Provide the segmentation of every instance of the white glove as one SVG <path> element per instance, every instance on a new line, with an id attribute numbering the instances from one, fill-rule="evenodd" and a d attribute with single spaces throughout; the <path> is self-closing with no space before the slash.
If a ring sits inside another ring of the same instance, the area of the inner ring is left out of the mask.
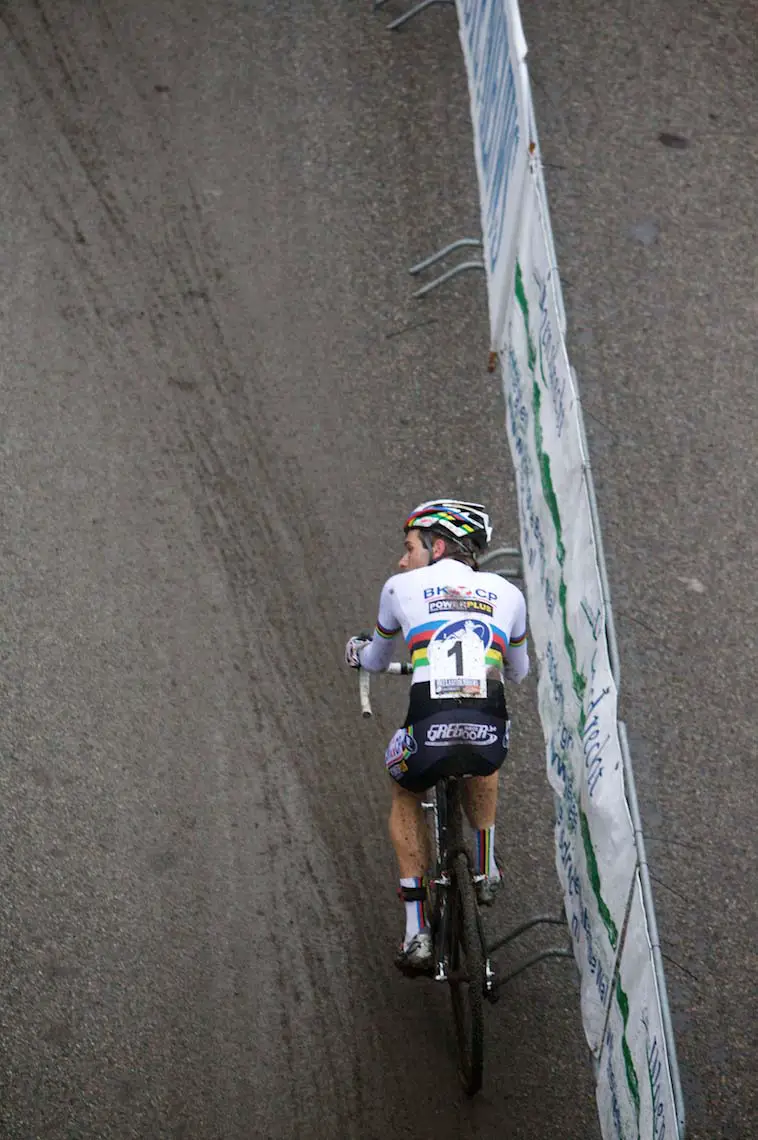
<path id="1" fill-rule="evenodd" d="M 345 661 L 347 665 L 353 668 L 360 668 L 360 652 L 372 639 L 361 636 L 354 636 L 349 639 L 346 645 L 345 652 Z"/>

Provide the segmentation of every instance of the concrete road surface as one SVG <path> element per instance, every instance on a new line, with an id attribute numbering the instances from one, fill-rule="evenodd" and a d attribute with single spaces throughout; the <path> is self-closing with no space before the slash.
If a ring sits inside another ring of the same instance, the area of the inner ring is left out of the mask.
<path id="1" fill-rule="evenodd" d="M 550 963 L 516 979 L 488 1015 L 485 1089 L 473 1103 L 459 1095 L 447 994 L 398 977 L 390 960 L 403 923 L 387 839 L 382 744 L 404 707 L 402 683 L 377 684 L 375 722 L 359 720 L 354 679 L 340 663 L 345 635 L 371 622 L 380 584 L 397 556 L 403 512 L 425 495 L 451 491 L 491 501 L 501 538 L 516 538 L 498 379 L 487 374 L 484 282 L 472 275 L 420 306 L 411 301 L 407 264 L 479 225 L 466 90 L 452 9 L 436 8 L 396 37 L 384 30 L 398 2 L 373 15 L 368 3 L 13 0 L 0 4 L 0 587 L 3 599 L 0 742 L 0 1136 L 11 1138 L 485 1138 L 594 1140 L 598 1130 L 572 966 Z M 551 2 L 524 13 L 573 343 L 588 418 L 622 645 L 624 696 L 648 832 L 693 1138 L 749 1140 L 757 1087 L 752 1065 L 756 860 L 751 786 L 755 634 L 755 259 L 753 243 L 755 40 L 749 5 L 603 5 Z M 547 786 L 531 681 L 512 698 L 517 733 L 504 776 L 499 835 L 510 887 L 491 928 L 558 906 Z"/>

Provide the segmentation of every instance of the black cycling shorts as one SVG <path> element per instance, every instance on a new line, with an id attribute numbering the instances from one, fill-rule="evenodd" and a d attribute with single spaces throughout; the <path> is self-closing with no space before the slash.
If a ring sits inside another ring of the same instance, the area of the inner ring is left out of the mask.
<path id="1" fill-rule="evenodd" d="M 435 699 L 430 696 L 430 685 L 422 683 L 412 685 L 409 706 L 404 726 L 395 733 L 386 750 L 385 765 L 394 780 L 409 791 L 420 792 L 432 786 L 444 775 L 490 775 L 501 767 L 507 755 L 509 724 L 503 685 L 497 682 L 488 682 L 488 694 L 486 698 Z"/>

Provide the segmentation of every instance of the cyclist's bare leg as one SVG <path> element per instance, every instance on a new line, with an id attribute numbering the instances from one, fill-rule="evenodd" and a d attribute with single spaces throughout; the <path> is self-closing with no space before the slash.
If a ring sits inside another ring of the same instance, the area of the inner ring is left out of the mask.
<path id="1" fill-rule="evenodd" d="M 473 830 L 482 830 L 495 826 L 498 791 L 498 780 L 499 772 L 495 771 L 492 775 L 481 777 L 473 777 L 464 782 L 464 808 L 469 822 Z"/>
<path id="2" fill-rule="evenodd" d="M 396 962 L 404 972 L 407 967 L 425 972 L 432 963 L 431 938 L 427 926 L 426 910 L 423 895 L 423 879 L 429 868 L 430 856 L 430 844 L 420 796 L 403 789 L 392 781 L 392 800 L 389 819 L 389 833 L 396 855 L 405 911 L 405 933 Z"/>
<path id="3" fill-rule="evenodd" d="M 392 801 L 389 819 L 389 832 L 397 860 L 400 878 L 423 877 L 428 871 L 430 864 L 430 851 L 429 836 L 421 803 L 421 797 L 402 788 L 392 781 Z"/>

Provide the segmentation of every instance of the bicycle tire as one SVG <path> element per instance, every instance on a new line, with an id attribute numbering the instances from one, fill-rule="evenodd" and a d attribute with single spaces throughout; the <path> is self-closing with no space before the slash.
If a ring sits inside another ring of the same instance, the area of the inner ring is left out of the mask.
<path id="1" fill-rule="evenodd" d="M 475 893 L 468 860 L 462 852 L 453 859 L 450 899 L 449 950 L 450 973 L 449 981 L 458 1048 L 460 1081 L 466 1094 L 473 1097 L 482 1087 L 484 1052 L 483 999 L 485 964 Z"/>

